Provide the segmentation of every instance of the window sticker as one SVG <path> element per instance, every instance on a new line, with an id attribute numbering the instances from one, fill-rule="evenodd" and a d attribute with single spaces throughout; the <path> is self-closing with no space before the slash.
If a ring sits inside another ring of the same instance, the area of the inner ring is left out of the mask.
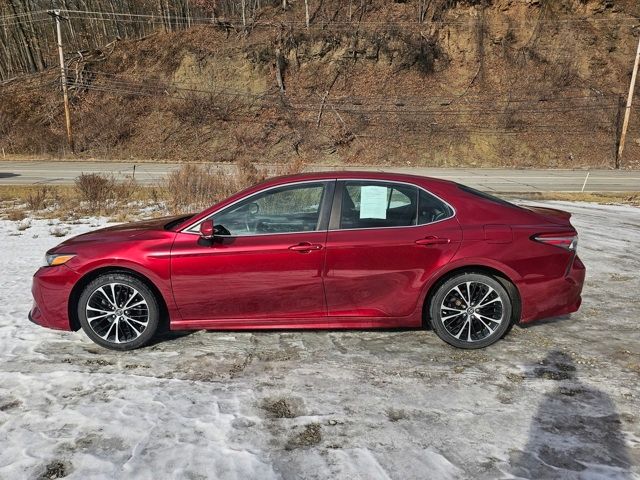
<path id="1" fill-rule="evenodd" d="M 376 186 L 361 186 L 360 213 L 360 219 L 387 219 L 387 206 L 388 200 L 387 195 L 388 187 Z"/>

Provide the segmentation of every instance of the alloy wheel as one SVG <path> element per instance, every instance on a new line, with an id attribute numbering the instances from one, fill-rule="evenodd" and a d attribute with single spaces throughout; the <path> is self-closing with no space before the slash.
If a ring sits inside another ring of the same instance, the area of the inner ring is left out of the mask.
<path id="1" fill-rule="evenodd" d="M 498 292 L 488 284 L 477 281 L 465 281 L 453 286 L 445 295 L 440 306 L 440 321 L 448 333 L 457 340 L 468 342 L 478 342 L 491 337 L 505 319 L 503 300 Z"/>
<path id="2" fill-rule="evenodd" d="M 126 343 L 136 340 L 144 332 L 149 322 L 149 305 L 143 295 L 132 286 L 121 283 L 108 283 L 97 288 L 91 293 L 87 301 L 85 310 L 87 322 L 94 333 L 107 342 L 118 344 Z"/>

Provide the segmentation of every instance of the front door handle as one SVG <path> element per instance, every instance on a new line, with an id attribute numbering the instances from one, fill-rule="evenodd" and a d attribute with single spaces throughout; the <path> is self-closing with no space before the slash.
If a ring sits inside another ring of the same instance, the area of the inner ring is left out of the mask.
<path id="1" fill-rule="evenodd" d="M 300 243 L 289 247 L 288 246 L 289 250 L 296 251 L 304 253 L 304 252 L 308 252 L 314 250 L 319 250 L 323 248 L 322 245 L 318 244 L 312 244 L 308 242 L 302 242 Z"/>
<path id="2" fill-rule="evenodd" d="M 427 246 L 430 245 L 445 244 L 449 244 L 451 239 L 447 238 L 442 238 L 435 236 L 429 236 L 424 238 L 416 240 L 415 243 L 419 245 L 423 245 Z"/>

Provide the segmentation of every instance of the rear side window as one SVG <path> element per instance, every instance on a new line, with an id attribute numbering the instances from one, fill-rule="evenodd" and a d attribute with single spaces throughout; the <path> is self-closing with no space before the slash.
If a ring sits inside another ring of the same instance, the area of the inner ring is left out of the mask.
<path id="1" fill-rule="evenodd" d="M 451 217 L 454 213 L 451 207 L 436 197 L 423 190 L 420 190 L 419 199 L 419 203 L 418 222 L 420 225 L 427 224 L 442 220 Z"/>
<path id="2" fill-rule="evenodd" d="M 343 190 L 340 229 L 357 229 L 413 226 L 431 223 L 451 217 L 454 212 L 448 205 L 434 196 L 415 186 L 411 185 L 387 182 L 347 181 Z"/>
<path id="3" fill-rule="evenodd" d="M 346 182 L 343 191 L 340 229 L 350 229 L 395 227 L 416 225 L 417 209 L 417 188 L 410 185 L 378 182 L 356 181 Z"/>

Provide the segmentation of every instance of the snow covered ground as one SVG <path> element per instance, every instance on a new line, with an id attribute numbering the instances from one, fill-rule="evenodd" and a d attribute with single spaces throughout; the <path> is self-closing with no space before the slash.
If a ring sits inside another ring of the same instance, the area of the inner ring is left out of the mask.
<path id="1" fill-rule="evenodd" d="M 430 331 L 204 332 L 169 336 L 149 348 L 119 354 L 96 347 L 81 333 L 52 332 L 32 324 L 25 318 L 31 305 L 30 279 L 46 249 L 62 241 L 52 233 L 75 235 L 105 222 L 99 219 L 76 225 L 49 225 L 46 220 L 35 220 L 24 230 L 25 222 L 0 221 L 0 243 L 4 260 L 0 278 L 0 479 L 45 478 L 227 479 L 316 478 L 344 479 L 555 478 L 640 478 L 640 254 L 640 208 L 552 202 L 574 213 L 573 222 L 581 233 L 579 252 L 589 270 L 582 309 L 572 316 L 522 329 L 517 327 L 501 342 L 483 351 L 462 351 L 448 347 Z"/>

